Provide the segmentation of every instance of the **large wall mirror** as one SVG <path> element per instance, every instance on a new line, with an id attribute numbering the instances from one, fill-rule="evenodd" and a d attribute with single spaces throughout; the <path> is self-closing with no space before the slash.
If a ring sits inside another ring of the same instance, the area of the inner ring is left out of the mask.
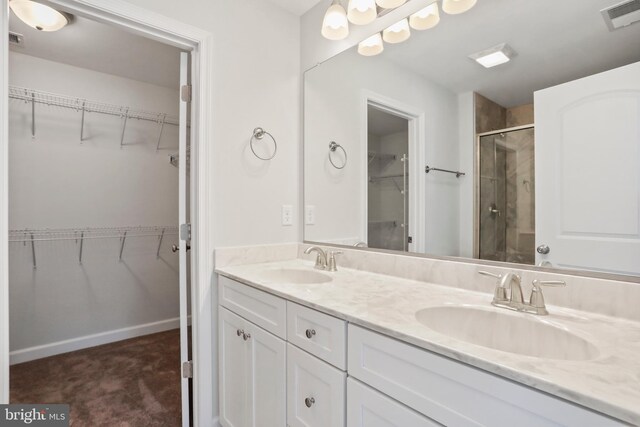
<path id="1" fill-rule="evenodd" d="M 640 27 L 640 22 L 621 26 L 639 18 L 638 2 L 631 2 L 608 13 L 601 10 L 620 4 L 618 0 L 567 0 L 556 2 L 521 0 L 479 0 L 471 10 L 458 16 L 441 13 L 439 25 L 424 31 L 411 30 L 411 37 L 402 43 L 384 45 L 384 52 L 374 56 L 362 56 L 356 46 L 307 71 L 304 80 L 304 241 L 476 259 L 558 269 L 570 269 L 640 277 Z M 482 55 L 487 68 L 474 58 Z"/>

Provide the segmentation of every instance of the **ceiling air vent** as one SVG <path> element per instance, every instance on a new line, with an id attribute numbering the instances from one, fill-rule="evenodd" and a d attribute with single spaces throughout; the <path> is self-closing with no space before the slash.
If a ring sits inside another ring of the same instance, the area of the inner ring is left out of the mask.
<path id="1" fill-rule="evenodd" d="M 640 0 L 629 0 L 602 10 L 600 11 L 610 31 L 618 29 L 632 24 L 636 22 L 640 21 Z"/>
<path id="2" fill-rule="evenodd" d="M 10 45 L 18 46 L 22 46 L 24 41 L 24 39 L 23 35 L 13 32 L 9 32 L 9 41 Z"/>

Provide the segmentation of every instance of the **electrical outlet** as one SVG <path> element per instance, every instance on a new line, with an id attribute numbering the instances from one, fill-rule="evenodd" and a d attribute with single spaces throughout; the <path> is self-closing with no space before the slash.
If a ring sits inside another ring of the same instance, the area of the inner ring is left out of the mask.
<path id="1" fill-rule="evenodd" d="M 293 225 L 293 206 L 291 205 L 282 205 L 282 211 L 281 209 L 282 217 L 282 225 L 285 226 L 289 226 Z"/>
<path id="2" fill-rule="evenodd" d="M 305 210 L 305 224 L 308 225 L 314 225 L 315 223 L 315 206 L 313 205 L 306 205 Z"/>

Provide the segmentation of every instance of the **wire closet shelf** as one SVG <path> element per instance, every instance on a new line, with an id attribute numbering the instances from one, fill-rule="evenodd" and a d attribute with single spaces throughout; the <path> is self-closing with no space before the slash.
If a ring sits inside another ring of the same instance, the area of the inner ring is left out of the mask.
<path id="1" fill-rule="evenodd" d="M 31 229 L 9 230 L 9 242 L 34 242 L 50 241 L 88 239 L 118 239 L 134 237 L 140 237 L 178 235 L 178 226 L 136 226 L 134 227 L 115 227 L 93 228 L 57 229 Z"/>
<path id="2" fill-rule="evenodd" d="M 55 106 L 74 110 L 80 112 L 105 114 L 123 118 L 143 120 L 170 125 L 179 125 L 179 117 L 161 112 L 152 112 L 120 105 L 106 103 L 75 97 L 42 91 L 16 86 L 9 86 L 9 98 L 50 106 Z"/>

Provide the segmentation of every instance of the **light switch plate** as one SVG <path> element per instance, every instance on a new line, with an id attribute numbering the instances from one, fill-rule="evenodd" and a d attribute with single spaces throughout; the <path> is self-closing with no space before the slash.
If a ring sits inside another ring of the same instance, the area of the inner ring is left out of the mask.
<path id="1" fill-rule="evenodd" d="M 293 225 L 293 206 L 291 205 L 282 205 L 282 211 L 281 209 L 282 217 L 282 225 L 285 226 L 289 226 Z"/>
<path id="2" fill-rule="evenodd" d="M 305 210 L 305 224 L 308 225 L 314 225 L 315 223 L 315 205 L 306 205 Z"/>

